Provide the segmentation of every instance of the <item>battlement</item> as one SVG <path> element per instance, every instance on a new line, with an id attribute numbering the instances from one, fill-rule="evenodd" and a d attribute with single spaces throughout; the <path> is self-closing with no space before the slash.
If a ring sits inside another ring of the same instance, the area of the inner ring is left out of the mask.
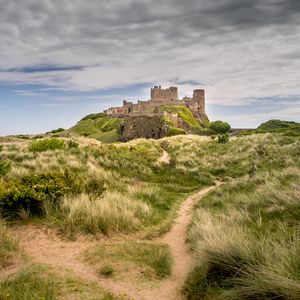
<path id="1" fill-rule="evenodd" d="M 155 101 L 156 100 L 170 100 L 170 101 L 174 100 L 178 100 L 178 88 L 176 87 L 172 87 L 164 89 L 161 88 L 161 86 L 154 86 L 154 88 L 151 88 L 151 100 Z"/>

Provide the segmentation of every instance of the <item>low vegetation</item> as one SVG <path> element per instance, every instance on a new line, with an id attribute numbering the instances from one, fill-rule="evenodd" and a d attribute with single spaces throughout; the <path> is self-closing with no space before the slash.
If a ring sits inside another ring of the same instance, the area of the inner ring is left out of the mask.
<path id="1" fill-rule="evenodd" d="M 65 271 L 63 274 L 59 274 L 56 270 L 42 265 L 33 265 L 24 269 L 16 276 L 12 277 L 0 282 L 0 300 L 30 300 L 34 299 L 45 300 L 70 299 L 88 299 L 111 300 L 121 300 L 126 298 L 111 295 L 103 291 L 97 284 L 84 282 L 73 274 L 69 273 Z"/>
<path id="2" fill-rule="evenodd" d="M 74 126 L 70 130 L 70 132 L 82 136 L 93 138 L 105 143 L 110 143 L 119 141 L 120 137 L 118 132 L 122 121 L 121 119 L 109 117 L 104 114 L 92 114 L 85 117 L 81 120 Z"/>
<path id="3" fill-rule="evenodd" d="M 140 273 L 150 279 L 151 278 L 155 279 L 159 278 L 163 278 L 170 275 L 172 266 L 172 259 L 170 251 L 167 245 L 161 244 L 153 244 L 142 242 L 137 243 L 133 242 L 123 242 L 125 243 L 107 244 L 101 245 L 89 250 L 86 254 L 86 258 L 87 262 L 93 265 L 100 265 L 100 273 L 105 276 L 108 273 L 112 274 L 114 269 L 117 272 L 123 272 L 135 270 L 138 268 Z"/>
<path id="4" fill-rule="evenodd" d="M 15 255 L 18 248 L 18 244 L 16 240 L 10 235 L 7 229 L 6 224 L 4 220 L 0 219 L 0 270 L 5 267 L 11 264 L 14 256 Z"/>
<path id="5" fill-rule="evenodd" d="M 43 139 L 36 141 L 31 142 L 28 148 L 29 151 L 32 152 L 41 152 L 49 150 L 60 150 L 64 148 L 65 146 L 64 141 L 60 139 L 56 138 L 45 138 L 47 139 Z"/>
<path id="6" fill-rule="evenodd" d="M 300 123 L 278 120 L 270 120 L 266 122 L 257 127 L 257 129 L 253 129 L 241 131 L 240 135 L 246 135 L 255 134 L 260 133 L 258 134 L 267 133 L 279 133 L 284 135 L 293 137 L 294 136 L 300 136 Z"/>
<path id="7" fill-rule="evenodd" d="M 189 241 L 196 257 L 197 264 L 184 285 L 184 292 L 188 299 L 294 299 L 300 298 L 300 258 L 299 254 L 300 238 L 300 205 L 299 200 L 300 192 L 299 185 L 300 179 L 299 156 L 296 162 L 297 168 L 289 168 L 279 171 L 262 172 L 250 178 L 246 177 L 235 180 L 209 195 L 199 203 L 191 226 L 189 230 Z"/>
<path id="8" fill-rule="evenodd" d="M 199 122 L 193 115 L 191 111 L 185 106 L 177 105 L 164 105 L 160 107 L 160 111 L 165 111 L 171 113 L 177 113 L 179 117 L 183 120 L 186 125 L 192 129 L 196 130 L 198 132 L 205 126 Z M 174 125 L 171 120 L 168 120 L 169 123 L 174 126 Z"/>
<path id="9" fill-rule="evenodd" d="M 2 140 L 0 150 L 0 209 L 7 222 L 22 225 L 24 220 L 52 227 L 64 237 L 74 239 L 83 234 L 95 237 L 119 235 L 116 243 L 111 240 L 102 241 L 85 253 L 85 259 L 99 277 L 110 277 L 114 280 L 125 278 L 128 271 L 137 272 L 139 278 L 158 280 L 169 276 L 172 268 L 172 258 L 168 246 L 151 241 L 152 237 L 157 237 L 170 229 L 178 208 L 184 199 L 193 192 L 222 180 L 223 185 L 203 199 L 195 208 L 193 219 L 188 232 L 188 240 L 196 262 L 183 287 L 183 292 L 188 299 L 298 299 L 300 274 L 299 267 L 299 227 L 300 137 L 277 129 L 271 133 L 261 133 L 232 137 L 228 140 L 222 141 L 226 133 L 214 138 L 204 136 L 184 134 L 153 140 L 138 139 L 127 143 L 106 144 L 86 138 L 49 138 L 25 139 L 11 138 Z M 56 271 L 39 266 L 34 266 L 0 282 L 0 299 L 20 299 L 23 290 L 24 299 L 56 299 L 63 298 L 66 294 L 89 299 L 114 299 L 111 295 L 107 295 L 98 287 L 82 284 L 72 275 L 64 276 L 65 282 Z M 11 236 L 4 223 L 0 223 L 0 263 L 3 268 L 11 263 L 18 250 L 18 243 Z M 109 122 L 98 123 L 99 115 L 90 115 L 82 121 L 96 122 L 103 132 L 111 132 L 116 124 Z M 169 157 L 167 162 L 160 160 L 163 154 L 167 153 Z M 96 292 L 99 288 L 99 297 L 95 298 Z M 126 233 L 126 239 L 120 241 Z M 27 290 L 27 284 L 33 288 Z"/>

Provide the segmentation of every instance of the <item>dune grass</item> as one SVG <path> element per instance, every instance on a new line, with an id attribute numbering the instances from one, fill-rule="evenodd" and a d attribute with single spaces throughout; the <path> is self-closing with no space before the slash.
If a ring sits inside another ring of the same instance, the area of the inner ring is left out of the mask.
<path id="1" fill-rule="evenodd" d="M 4 220 L 0 219 L 0 269 L 7 266 L 11 264 L 13 258 L 18 248 L 18 244 L 16 240 L 10 235 L 7 229 L 6 224 Z"/>
<path id="2" fill-rule="evenodd" d="M 43 265 L 32 265 L 25 268 L 15 275 L 8 278 L 6 280 L 0 281 L 0 299 L 7 300 L 11 299 L 14 300 L 30 300 L 34 299 L 41 300 L 77 299 L 112 300 L 125 300 L 125 297 L 113 296 L 112 294 L 104 292 L 104 290 L 95 283 L 85 282 L 78 278 L 73 273 L 54 269 L 48 267 Z"/>
<path id="3" fill-rule="evenodd" d="M 183 289 L 187 299 L 298 299 L 300 295 L 300 257 L 299 253 L 300 239 L 300 205 L 299 201 L 300 193 L 299 185 L 300 179 L 300 168 L 289 168 L 285 170 L 258 174 L 250 179 L 247 177 L 235 180 L 229 184 L 210 194 L 199 203 L 189 230 L 188 239 L 194 252 L 197 263 L 187 279 Z"/>
<path id="4" fill-rule="evenodd" d="M 99 245 L 87 251 L 85 258 L 88 263 L 92 265 L 102 266 L 102 268 L 108 265 L 111 266 L 115 266 L 114 270 L 120 269 L 120 263 L 129 263 L 129 266 L 126 266 L 126 271 L 134 271 L 139 268 L 141 274 L 146 275 L 150 279 L 160 279 L 170 275 L 172 266 L 172 259 L 170 251 L 167 245 L 161 244 L 154 244 L 143 242 L 123 242 L 125 243 L 105 244 Z"/>
<path id="5" fill-rule="evenodd" d="M 215 180 L 222 180 L 225 184 L 202 200 L 195 208 L 195 214 L 189 230 L 188 240 L 194 252 L 196 263 L 183 288 L 187 299 L 273 299 L 299 299 L 299 199 L 300 139 L 296 136 L 289 136 L 273 133 L 230 138 L 229 143 L 219 144 L 209 138 L 189 135 L 183 135 L 154 140 L 139 139 L 125 144 L 105 144 L 89 139 L 73 139 L 77 147 L 69 147 L 68 139 L 63 139 L 65 148 L 33 152 L 29 151 L 30 140 L 14 141 L 2 145 L 0 160 L 10 165 L 0 177 L 0 195 L 2 209 L 13 217 L 40 220 L 58 229 L 67 237 L 75 238 L 78 233 L 99 234 L 134 233 L 141 238 L 153 238 L 169 230 L 179 205 L 189 194 L 206 186 L 213 185 Z M 151 245 L 145 242 L 138 243 L 126 242 L 100 246 L 87 253 L 87 261 L 96 266 L 101 277 L 101 268 L 105 274 L 113 268 L 112 276 L 116 276 L 125 269 L 118 269 L 118 262 L 127 267 L 143 271 L 150 278 L 159 279 L 169 275 L 172 265 L 168 248 L 163 245 Z M 3 257 L 7 256 L 7 263 L 14 252 L 9 236 L 1 229 Z M 164 150 L 169 153 L 171 160 L 168 164 L 158 162 Z M 38 214 L 28 206 L 22 204 L 35 202 L 39 204 Z M 18 200 L 13 215 L 9 207 L 11 200 Z M 15 283 L 12 278 L 4 289 L 11 291 Z M 52 184 L 51 177 L 61 184 Z M 106 132 L 110 132 L 110 125 L 106 124 Z"/>
<path id="6" fill-rule="evenodd" d="M 162 149 L 158 141 L 140 139 L 124 144 L 108 145 L 99 143 L 94 145 L 88 141 L 77 140 L 73 141 L 80 146 L 32 153 L 28 148 L 30 141 L 5 144 L 0 155 L 10 163 L 11 167 L 1 179 L 4 189 L 0 189 L 0 199 L 5 214 L 14 218 L 24 214 L 18 213 L 27 211 L 32 216 L 38 215 L 60 229 L 69 237 L 75 236 L 77 232 L 100 233 L 144 231 L 148 233 L 152 231 L 162 233 L 168 227 L 164 224 L 172 221 L 176 207 L 187 195 L 195 190 L 213 182 L 209 175 L 205 174 L 196 177 L 178 169 L 172 164 L 168 165 L 159 163 L 159 159 L 162 154 Z M 54 177 L 60 184 L 48 188 Z M 69 140 L 63 139 L 65 145 L 69 145 Z M 19 191 L 16 196 L 13 191 Z M 33 208 L 38 204 L 38 209 Z M 13 210 L 8 209 L 13 205 Z M 29 187 L 28 182 L 32 183 Z"/>
<path id="7" fill-rule="evenodd" d="M 93 234 L 102 233 L 107 234 L 112 231 L 127 232 L 135 231 L 140 228 L 143 222 L 155 218 L 155 213 L 151 207 L 145 203 L 129 198 L 129 197 L 117 192 L 107 192 L 101 197 L 96 197 L 90 194 L 81 194 L 74 196 L 66 196 L 62 199 L 57 212 L 60 216 L 59 220 L 62 220 L 61 229 L 67 236 L 71 236 L 80 231 Z"/>

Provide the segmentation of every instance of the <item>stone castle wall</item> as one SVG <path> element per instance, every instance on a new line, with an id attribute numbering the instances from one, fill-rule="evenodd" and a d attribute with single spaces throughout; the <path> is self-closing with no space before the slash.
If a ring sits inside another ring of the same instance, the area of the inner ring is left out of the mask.
<path id="1" fill-rule="evenodd" d="M 200 120 L 205 114 L 205 91 L 202 89 L 198 89 L 194 91 L 192 98 L 188 97 L 184 97 L 181 101 L 178 97 L 178 87 L 171 87 L 167 89 L 163 89 L 162 90 L 160 86 L 156 86 L 151 89 L 151 99 L 147 101 L 138 101 L 138 103 L 134 103 L 126 101 L 123 101 L 123 106 L 119 107 L 112 107 L 105 111 L 107 115 L 124 117 L 125 116 L 146 116 L 144 115 L 152 116 L 161 114 L 160 107 L 164 105 L 183 105 L 189 108 L 195 117 Z"/>
<path id="2" fill-rule="evenodd" d="M 161 86 L 156 86 L 153 88 L 151 88 L 151 100 L 155 101 L 160 100 L 178 100 L 178 88 L 176 87 L 172 87 L 165 89 L 161 89 Z"/>

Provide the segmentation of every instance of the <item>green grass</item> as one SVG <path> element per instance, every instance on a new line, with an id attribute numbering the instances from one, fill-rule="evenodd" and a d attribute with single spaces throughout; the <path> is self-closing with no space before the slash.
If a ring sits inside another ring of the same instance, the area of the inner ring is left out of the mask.
<path id="1" fill-rule="evenodd" d="M 281 134 L 285 136 L 298 137 L 300 136 L 300 123 L 278 120 L 270 120 L 264 123 L 263 123 L 256 129 L 245 130 L 240 132 L 240 135 L 245 135 L 258 134 L 267 133 L 268 132 Z"/>
<path id="2" fill-rule="evenodd" d="M 12 263 L 13 258 L 16 254 L 16 252 L 18 248 L 18 244 L 17 242 L 9 233 L 5 223 L 4 220 L 0 219 L 0 269 L 9 265 Z"/>
<path id="3" fill-rule="evenodd" d="M 56 138 L 47 138 L 40 140 L 31 142 L 28 147 L 28 150 L 31 152 L 41 152 L 49 150 L 60 150 L 64 148 L 65 146 L 64 141 L 60 139 Z"/>
<path id="4" fill-rule="evenodd" d="M 183 291 L 188 299 L 298 299 L 300 295 L 300 264 L 299 247 L 300 205 L 299 201 L 300 191 L 298 183 L 300 182 L 300 168 L 289 168 L 284 170 L 272 172 L 262 172 L 250 178 L 243 178 L 233 181 L 202 199 L 198 206 L 189 230 L 188 238 L 194 253 L 197 263 L 187 279 Z"/>
<path id="5" fill-rule="evenodd" d="M 105 143 L 110 143 L 119 141 L 120 137 L 118 133 L 118 130 L 122 121 L 121 119 L 109 117 L 103 114 L 93 114 L 87 116 L 80 121 L 73 127 L 72 127 L 70 131 L 79 135 L 94 138 L 101 141 Z"/>
<path id="6" fill-rule="evenodd" d="M 141 269 L 141 273 L 146 275 L 150 278 L 164 278 L 171 274 L 172 262 L 172 258 L 168 246 L 163 244 L 152 244 L 144 242 L 137 243 L 133 242 L 123 242 L 125 243 L 107 244 L 100 245 L 89 250 L 86 254 L 86 261 L 92 265 L 98 265 L 105 264 L 100 268 L 104 268 L 109 262 L 109 265 L 119 267 L 119 263 L 131 263 L 131 266 L 128 267 L 129 271 L 134 271 L 137 267 Z"/>
<path id="7" fill-rule="evenodd" d="M 34 217 L 59 230 L 65 236 L 73 238 L 80 233 L 96 235 L 121 233 L 135 234 L 140 238 L 153 238 L 169 230 L 179 206 L 187 196 L 205 186 L 213 185 L 215 180 L 222 180 L 226 184 L 205 198 L 195 207 L 195 215 L 189 230 L 188 240 L 194 252 L 196 263 L 183 288 L 188 299 L 266 299 L 283 295 L 287 299 L 298 298 L 299 264 L 299 197 L 300 137 L 276 133 L 266 133 L 231 138 L 227 144 L 219 144 L 207 137 L 192 135 L 181 135 L 155 140 L 140 139 L 123 144 L 104 144 L 92 142 L 88 139 L 74 139 L 76 146 L 69 147 L 67 141 L 64 148 L 53 151 L 31 152 L 28 148 L 30 141 L 4 143 L 0 155 L 0 160 L 7 162 L 10 166 L 0 178 L 1 195 L 10 195 L 5 201 L 22 198 L 32 204 L 42 198 L 41 213 Z M 119 244 L 98 246 L 87 254 L 87 260 L 100 272 L 102 267 L 112 266 L 114 279 L 127 270 L 138 270 L 150 278 L 159 279 L 169 275 L 171 265 L 169 251 L 164 245 L 151 245 L 147 243 L 124 242 Z M 45 174 L 54 174 L 65 183 L 67 188 L 57 192 L 57 184 L 45 178 Z M 171 158 L 168 164 L 158 161 L 165 149 Z M 107 123 L 104 127 L 110 134 L 111 124 Z M 92 116 L 91 120 L 96 121 L 99 116 Z M 29 214 L 28 221 L 32 220 Z"/>
<path id="8" fill-rule="evenodd" d="M 116 300 L 121 300 L 121 297 L 115 297 L 108 293 L 104 292 L 102 288 L 95 283 L 87 283 L 78 278 L 73 274 L 65 272 L 63 273 L 58 273 L 58 271 L 42 265 L 33 265 L 28 267 L 27 267 L 12 277 L 2 281 L 0 281 L 0 299 L 7 300 L 13 299 L 14 300 L 30 300 L 34 299 L 41 300 L 72 299 Z"/>
<path id="9" fill-rule="evenodd" d="M 199 130 L 203 128 L 203 127 L 199 122 L 193 115 L 189 109 L 185 106 L 177 105 L 164 105 L 160 107 L 160 111 L 166 111 L 172 113 L 177 113 L 180 118 L 189 126 L 193 129 Z"/>

